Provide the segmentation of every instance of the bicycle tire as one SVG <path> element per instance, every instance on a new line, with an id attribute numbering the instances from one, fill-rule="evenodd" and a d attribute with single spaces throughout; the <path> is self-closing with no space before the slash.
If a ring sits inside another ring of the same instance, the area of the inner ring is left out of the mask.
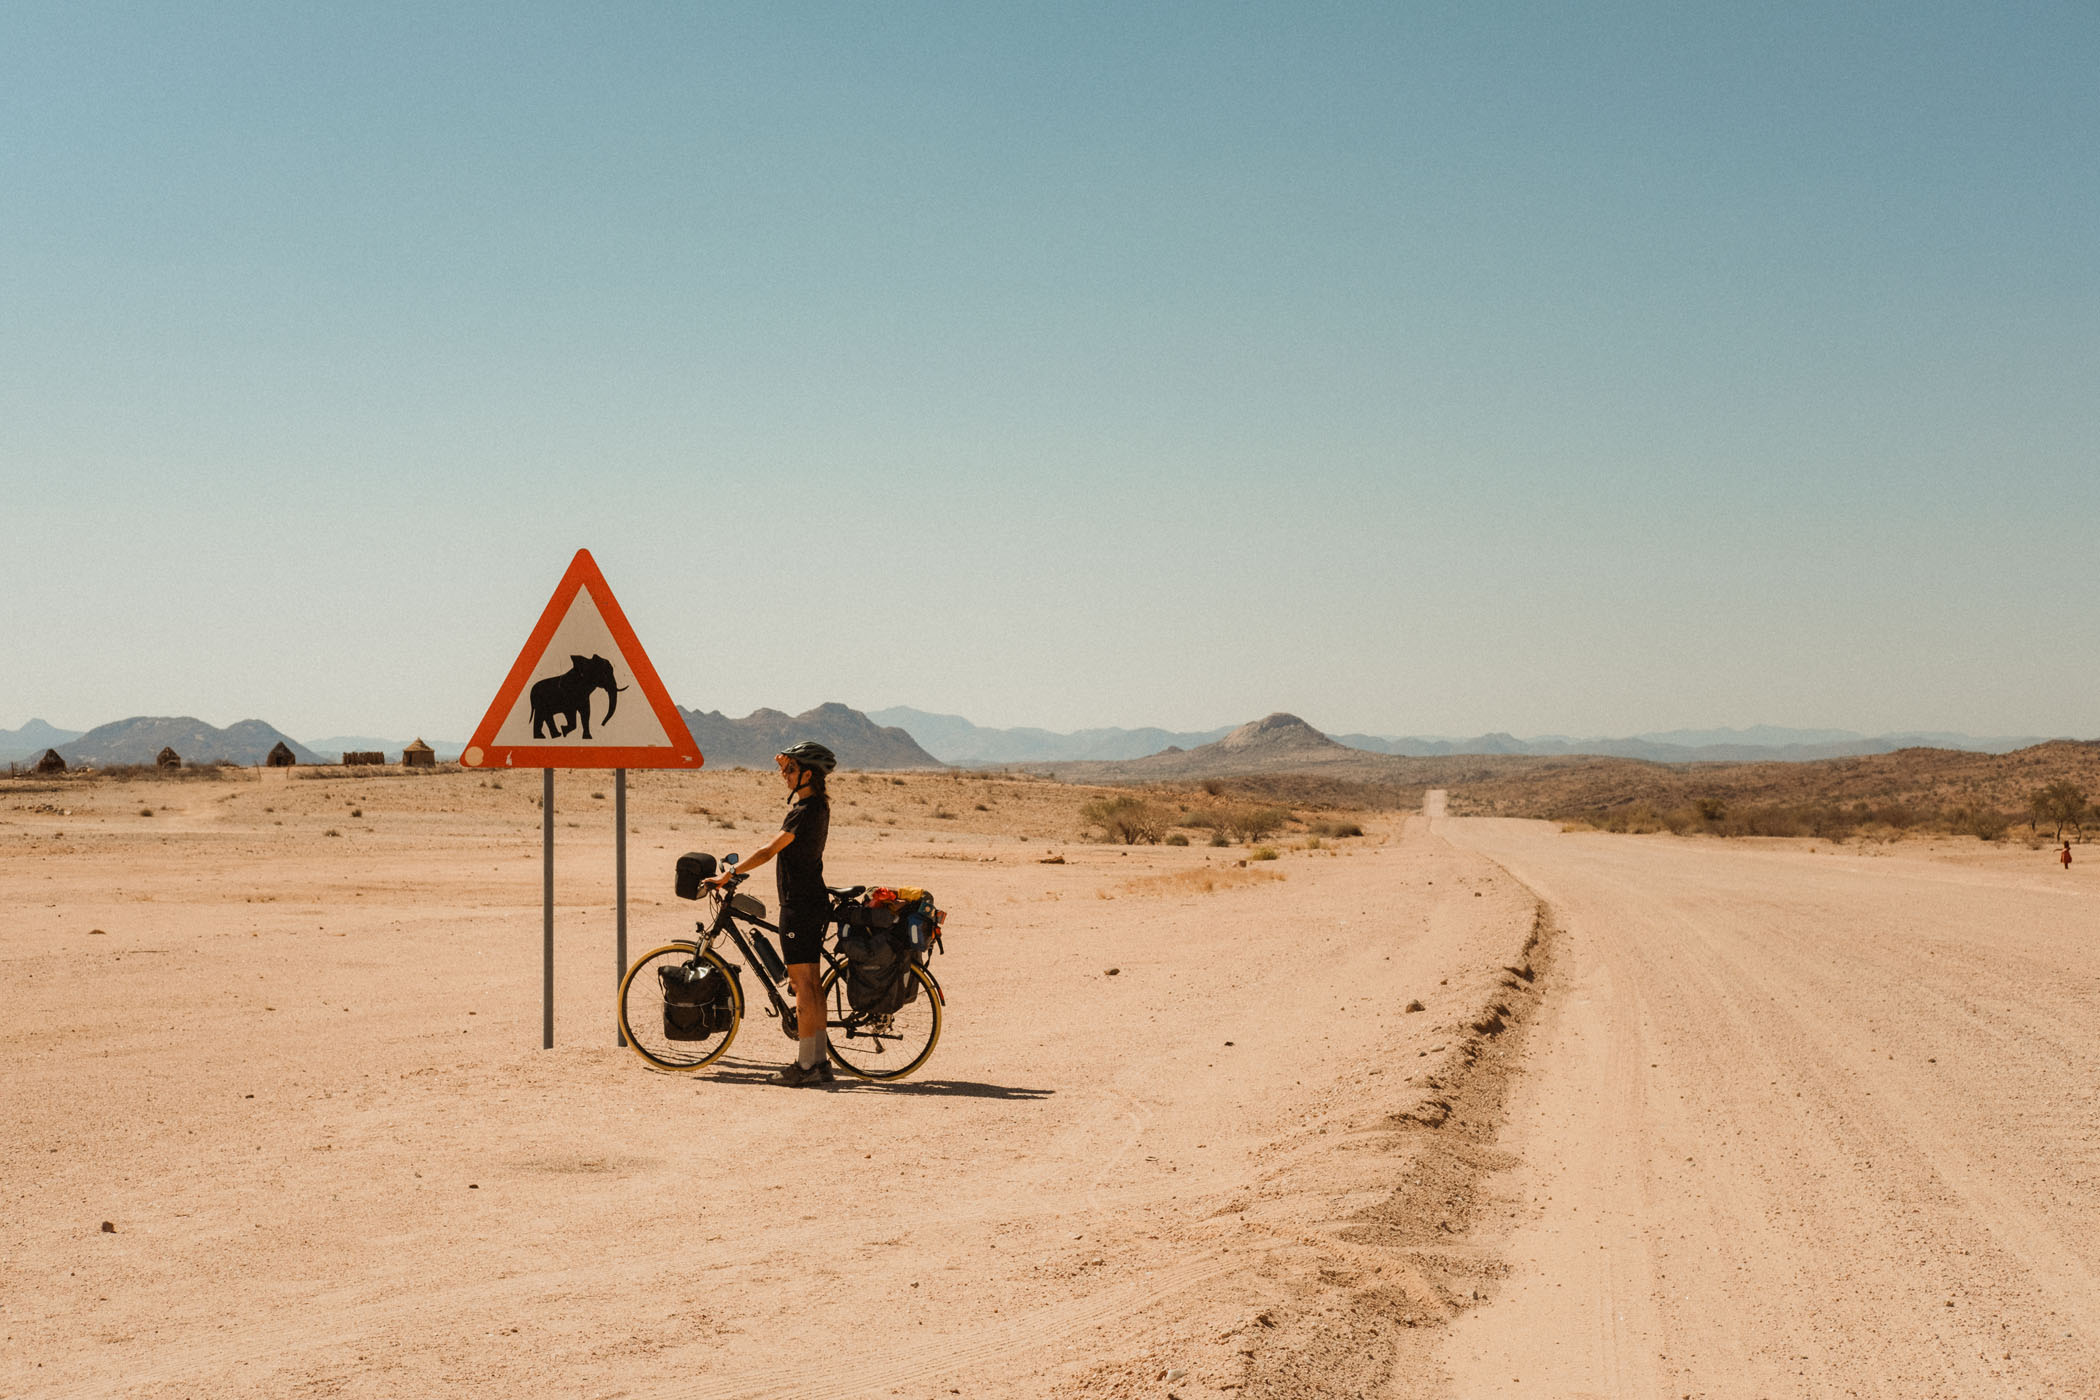
<path id="1" fill-rule="evenodd" d="M 726 1052 L 741 1026 L 744 1008 L 740 985 L 724 958 L 711 951 L 699 955 L 696 943 L 681 940 L 649 951 L 636 960 L 623 978 L 618 991 L 618 1024 L 628 1046 L 650 1067 L 669 1072 L 692 1072 L 713 1063 Z M 729 984 L 733 1013 L 727 1031 L 703 1041 L 672 1041 L 662 1033 L 662 1002 L 654 968 L 667 961 L 689 962 L 697 955 Z"/>
<path id="2" fill-rule="evenodd" d="M 911 1002 L 889 1017 L 880 1018 L 888 1027 L 869 1025 L 853 1011 L 847 999 L 844 979 L 846 964 L 833 965 L 821 985 L 828 1016 L 828 1049 L 831 1060 L 842 1072 L 859 1079 L 880 1082 L 900 1079 L 919 1069 L 936 1049 L 942 1029 L 944 1000 L 931 976 L 914 962 L 907 972 L 918 980 L 920 992 Z M 918 1048 L 899 1063 L 892 1064 L 889 1057 L 917 1044 Z M 894 1029 L 899 1021 L 906 1023 L 903 1030 Z"/>

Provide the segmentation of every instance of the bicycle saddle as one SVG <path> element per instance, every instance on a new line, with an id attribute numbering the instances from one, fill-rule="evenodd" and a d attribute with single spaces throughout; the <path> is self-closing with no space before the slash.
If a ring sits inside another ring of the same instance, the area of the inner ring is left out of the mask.
<path id="1" fill-rule="evenodd" d="M 835 899 L 844 900 L 852 900 L 864 893 L 867 887 L 863 884 L 841 888 L 829 887 L 829 892 Z"/>

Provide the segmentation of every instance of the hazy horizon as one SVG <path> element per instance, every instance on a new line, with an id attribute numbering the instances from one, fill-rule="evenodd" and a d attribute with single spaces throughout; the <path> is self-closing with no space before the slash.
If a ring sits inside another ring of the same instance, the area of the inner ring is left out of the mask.
<path id="1" fill-rule="evenodd" d="M 1427 12 L 1376 6 L 989 11 L 906 3 L 876 8 L 312 10 L 26 4 L 1 16 L 0 503 L 9 527 L 0 713 L 72 719 L 243 708 L 296 736 L 472 728 L 578 546 L 591 549 L 674 697 L 702 710 L 920 704 L 988 726 L 1217 728 L 1290 705 L 1333 733 L 1615 735 L 1751 725 L 2003 735 L 2100 732 L 2100 690 L 2074 581 L 2100 508 L 2100 168 L 2100 12 L 2078 7 Z"/>

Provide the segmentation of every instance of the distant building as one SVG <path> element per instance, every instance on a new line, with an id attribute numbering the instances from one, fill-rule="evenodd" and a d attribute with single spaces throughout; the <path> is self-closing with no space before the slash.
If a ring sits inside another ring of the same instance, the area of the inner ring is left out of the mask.
<path id="1" fill-rule="evenodd" d="M 402 763 L 404 767 L 412 768 L 417 767 L 434 768 L 437 764 L 434 750 L 419 737 L 406 747 L 403 752 Z"/>
<path id="2" fill-rule="evenodd" d="M 180 755 L 170 746 L 165 746 L 158 754 L 155 761 L 158 768 L 165 770 L 179 769 L 181 765 Z"/>
<path id="3" fill-rule="evenodd" d="M 296 758 L 287 745 L 280 741 L 268 752 L 265 761 L 266 766 L 276 768 L 288 768 L 296 765 Z"/>
<path id="4" fill-rule="evenodd" d="M 386 763 L 384 751 L 347 751 L 342 754 L 342 763 L 346 766 L 380 766 Z"/>
<path id="5" fill-rule="evenodd" d="M 64 759 L 53 749 L 48 749 L 35 766 L 35 772 L 42 774 L 64 773 L 68 769 Z"/>

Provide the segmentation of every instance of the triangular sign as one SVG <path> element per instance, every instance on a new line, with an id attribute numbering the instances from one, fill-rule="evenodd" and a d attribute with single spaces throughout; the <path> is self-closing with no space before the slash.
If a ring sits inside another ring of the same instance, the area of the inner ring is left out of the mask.
<path id="1" fill-rule="evenodd" d="M 477 768 L 699 768 L 705 760 L 588 550 L 578 551 L 460 760 L 465 766 Z"/>

